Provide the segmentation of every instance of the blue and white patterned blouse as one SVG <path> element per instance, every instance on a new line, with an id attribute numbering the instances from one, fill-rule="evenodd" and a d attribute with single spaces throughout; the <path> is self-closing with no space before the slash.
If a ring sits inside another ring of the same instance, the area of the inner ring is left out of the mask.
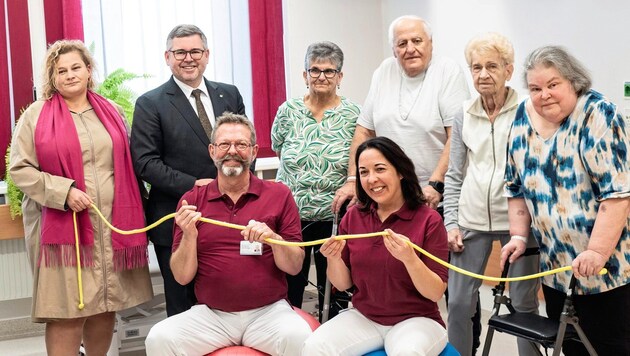
<path id="1" fill-rule="evenodd" d="M 524 198 L 532 218 L 532 230 L 539 243 L 541 252 L 541 271 L 570 265 L 580 252 L 586 250 L 601 201 L 612 198 L 626 198 L 630 196 L 630 172 L 628 158 L 629 140 L 625 124 L 616 107 L 599 93 L 592 90 L 578 98 L 576 107 L 569 117 L 564 120 L 551 138 L 544 139 L 535 131 L 527 114 L 526 101 L 520 104 L 510 132 L 505 180 L 505 192 L 507 197 Z M 592 294 L 606 291 L 630 283 L 630 218 L 626 224 L 615 250 L 609 260 L 611 266 L 609 275 L 581 278 L 578 282 L 578 294 Z M 566 292 L 571 274 L 567 272 L 544 277 L 543 283 L 558 290 Z"/>

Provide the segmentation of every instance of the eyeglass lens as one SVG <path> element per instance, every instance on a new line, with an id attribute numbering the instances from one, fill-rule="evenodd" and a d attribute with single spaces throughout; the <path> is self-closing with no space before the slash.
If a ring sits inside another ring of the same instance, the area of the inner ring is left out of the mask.
<path id="1" fill-rule="evenodd" d="M 221 150 L 224 151 L 228 151 L 233 144 L 235 148 L 235 149 L 239 151 L 244 151 L 251 146 L 251 145 L 245 142 L 236 142 L 232 143 L 228 142 L 222 142 L 215 145 Z"/>
<path id="2" fill-rule="evenodd" d="M 194 49 L 189 51 L 183 50 L 177 50 L 171 51 L 176 59 L 179 60 L 183 60 L 188 56 L 186 55 L 190 54 L 191 58 L 195 60 L 198 60 L 202 58 L 205 51 L 201 49 Z"/>
<path id="3" fill-rule="evenodd" d="M 312 78 L 319 78 L 322 72 L 326 78 L 332 78 L 336 75 L 338 71 L 334 69 L 329 69 L 321 70 L 318 68 L 312 68 L 308 70 L 309 74 Z"/>

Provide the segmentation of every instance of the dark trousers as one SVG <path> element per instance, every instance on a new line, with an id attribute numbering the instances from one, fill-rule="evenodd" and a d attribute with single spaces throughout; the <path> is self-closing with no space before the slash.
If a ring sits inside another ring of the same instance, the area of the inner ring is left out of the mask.
<path id="1" fill-rule="evenodd" d="M 301 309 L 305 287 L 308 285 L 308 279 L 313 246 L 304 247 L 305 251 L 305 256 L 300 273 L 295 276 L 287 275 L 288 289 L 288 297 L 290 304 Z M 330 237 L 332 230 L 332 221 L 305 221 L 301 221 L 302 227 L 302 235 L 303 241 L 312 241 L 324 238 Z M 316 271 L 319 308 L 320 322 L 324 301 L 324 296 L 326 277 L 327 260 L 319 251 L 319 246 L 315 246 L 315 251 L 314 255 Z M 347 308 L 348 304 L 347 300 L 341 300 L 346 293 L 331 292 L 331 296 L 329 314 L 329 319 L 338 314 L 339 310 Z"/>
<path id="2" fill-rule="evenodd" d="M 164 291 L 165 295 L 167 316 L 172 316 L 190 309 L 197 302 L 194 291 L 194 282 L 192 282 L 187 285 L 183 286 L 175 280 L 170 267 L 171 247 L 169 246 L 164 246 L 154 245 L 154 248 L 164 282 Z"/>
<path id="3" fill-rule="evenodd" d="M 602 293 L 587 295 L 574 295 L 573 301 L 580 326 L 599 355 L 630 355 L 630 284 Z M 562 311 L 566 294 L 543 284 L 543 290 L 548 318 L 558 320 Z M 577 341 L 565 340 L 562 351 L 565 355 L 589 355 L 583 344 Z"/>

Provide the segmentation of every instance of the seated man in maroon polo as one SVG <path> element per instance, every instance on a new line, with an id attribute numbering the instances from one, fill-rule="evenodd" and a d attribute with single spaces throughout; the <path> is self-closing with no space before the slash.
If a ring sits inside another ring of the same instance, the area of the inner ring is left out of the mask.
<path id="1" fill-rule="evenodd" d="M 189 310 L 161 321 L 151 329 L 146 340 L 147 355 L 172 355 L 205 354 L 231 345 L 244 345 L 272 355 L 299 355 L 304 340 L 312 333 L 310 327 L 291 307 L 287 301 L 286 273 L 293 275 L 299 273 L 304 256 L 303 248 L 266 243 L 266 239 L 301 242 L 300 216 L 290 191 L 284 184 L 260 180 L 248 169 L 258 150 L 254 129 L 250 121 L 242 115 L 224 113 L 216 122 L 209 148 L 210 155 L 218 169 L 217 179 L 205 186 L 196 186 L 181 198 L 175 220 L 173 251 L 170 263 L 175 279 L 182 285 L 195 279 L 195 292 L 198 303 Z M 243 231 L 198 221 L 202 217 L 247 226 Z"/>

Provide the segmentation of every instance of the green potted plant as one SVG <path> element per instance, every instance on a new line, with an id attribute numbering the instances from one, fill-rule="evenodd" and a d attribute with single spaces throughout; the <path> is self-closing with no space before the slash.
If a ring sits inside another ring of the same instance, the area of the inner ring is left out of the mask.
<path id="1" fill-rule="evenodd" d="M 22 193 L 15 185 L 7 172 L 5 177 L 6 181 L 7 189 L 6 195 L 7 201 L 5 205 L 0 205 L 0 226 L 3 226 L 0 230 L 0 240 L 5 239 L 14 239 L 23 237 L 24 233 L 21 219 L 14 219 L 21 214 L 21 207 Z M 7 170 L 9 163 L 10 147 L 8 147 L 5 159 Z"/>
<path id="2" fill-rule="evenodd" d="M 148 78 L 151 76 L 146 74 L 139 75 L 134 73 L 128 72 L 121 68 L 119 68 L 108 75 L 103 82 L 97 87 L 95 91 L 104 97 L 110 99 L 123 108 L 127 122 L 130 126 L 133 119 L 133 113 L 135 105 L 136 94 L 124 84 L 131 80 L 141 78 Z"/>
<path id="3" fill-rule="evenodd" d="M 6 202 L 9 206 L 9 210 L 11 218 L 14 219 L 18 216 L 22 216 L 21 203 L 23 196 L 22 191 L 17 187 L 11 178 L 8 170 L 9 166 L 10 153 L 11 145 L 8 146 L 5 158 L 6 169 L 5 178 L 5 182 L 7 186 Z"/>

